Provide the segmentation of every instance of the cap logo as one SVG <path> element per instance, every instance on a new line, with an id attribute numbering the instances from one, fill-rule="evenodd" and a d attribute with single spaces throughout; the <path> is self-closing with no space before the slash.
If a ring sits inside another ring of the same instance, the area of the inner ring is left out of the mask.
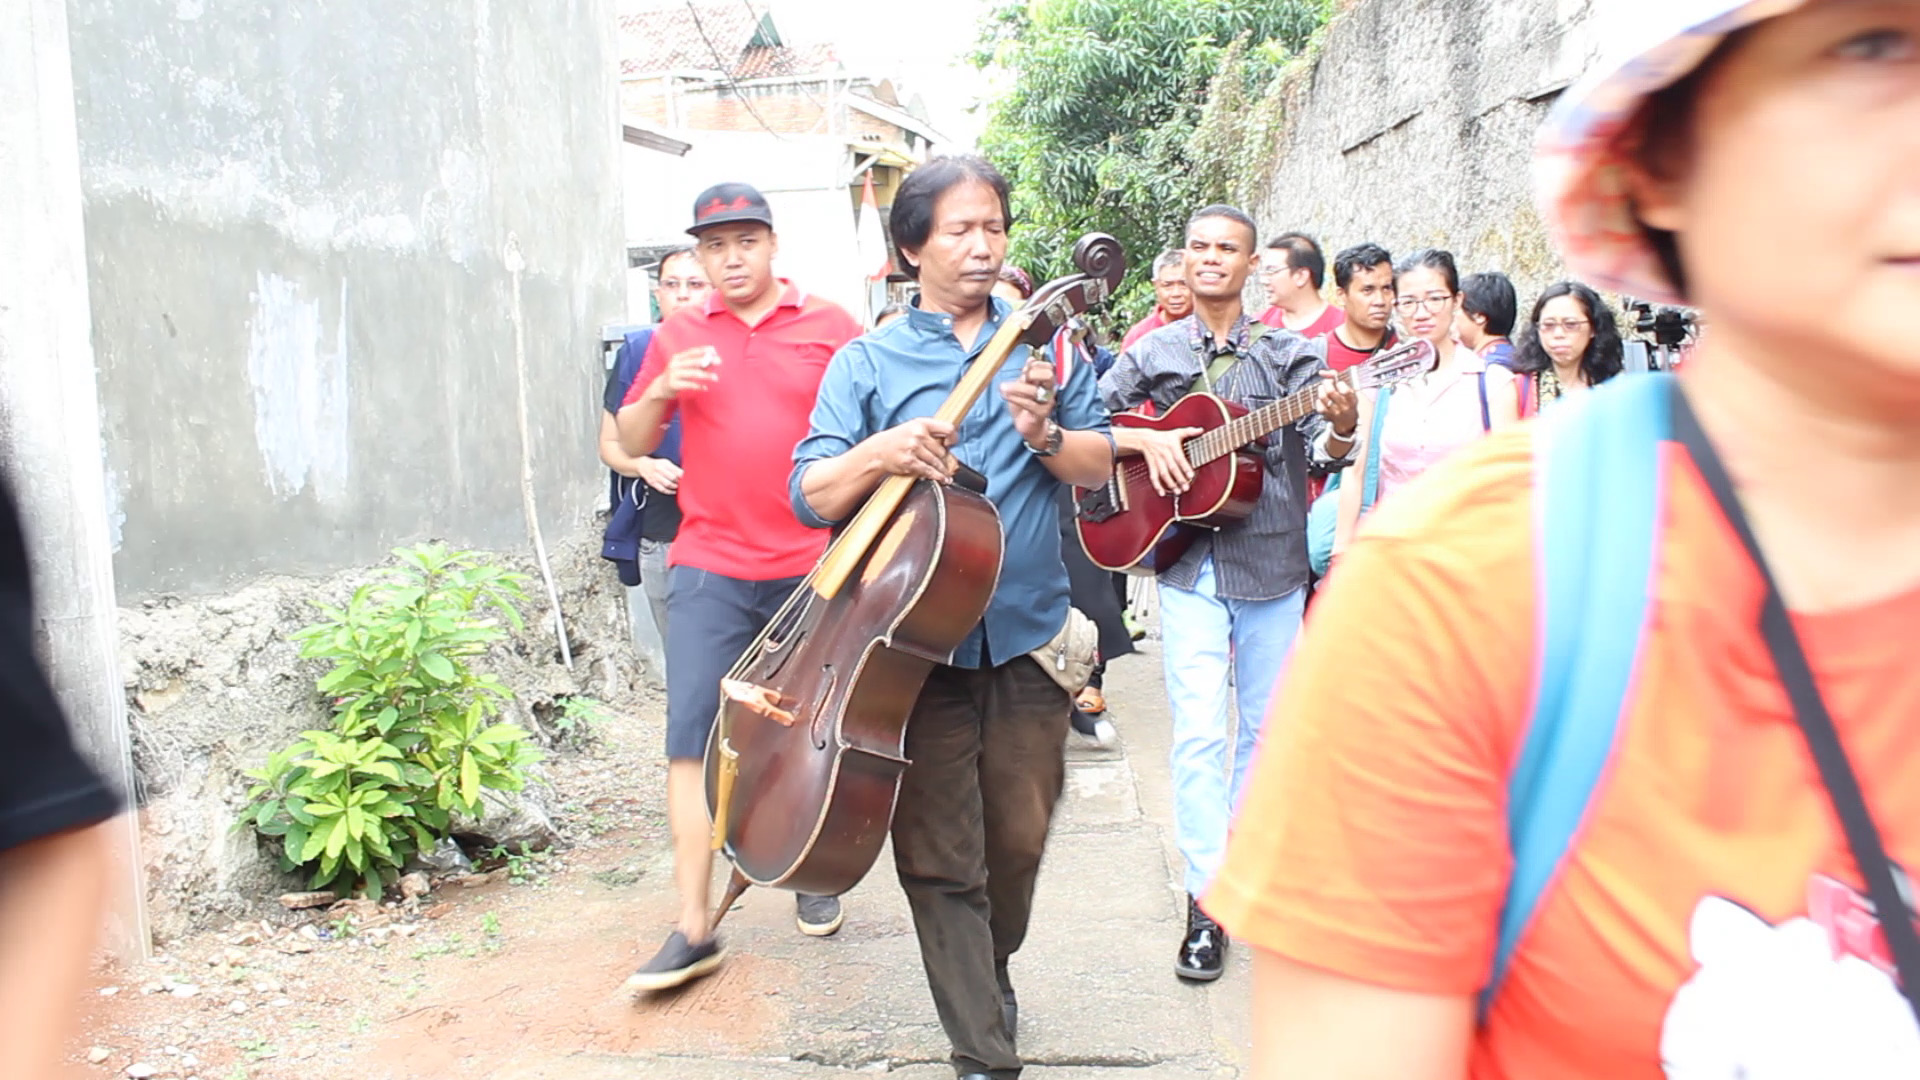
<path id="1" fill-rule="evenodd" d="M 699 209 L 697 216 L 698 220 L 705 220 L 719 213 L 729 211 L 740 211 L 750 209 L 752 204 L 746 196 L 742 195 L 737 197 L 730 203 L 724 202 L 719 196 L 715 197 Z"/>

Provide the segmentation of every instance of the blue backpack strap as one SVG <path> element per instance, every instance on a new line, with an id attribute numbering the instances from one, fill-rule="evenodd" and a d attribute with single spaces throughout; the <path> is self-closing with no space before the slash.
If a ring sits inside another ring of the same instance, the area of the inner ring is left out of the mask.
<path id="1" fill-rule="evenodd" d="M 1360 513 L 1362 517 L 1371 510 L 1377 498 L 1381 452 L 1381 439 L 1391 394 L 1391 387 L 1381 387 L 1377 392 L 1369 424 Z"/>
<path id="2" fill-rule="evenodd" d="M 1486 372 L 1484 363 L 1477 375 L 1479 402 L 1483 425 L 1483 432 L 1490 432 L 1491 428 L 1490 408 L 1486 384 Z"/>
<path id="3" fill-rule="evenodd" d="M 1514 865 L 1501 915 L 1491 974 L 1479 1002 L 1483 1021 L 1538 906 L 1574 841 L 1609 760 L 1632 685 L 1649 611 L 1665 488 L 1661 467 L 1661 444 L 1671 436 L 1672 377 L 1647 375 L 1616 379 L 1569 402 L 1535 425 L 1535 529 L 1540 638 L 1534 706 L 1509 783 L 1507 818 Z"/>

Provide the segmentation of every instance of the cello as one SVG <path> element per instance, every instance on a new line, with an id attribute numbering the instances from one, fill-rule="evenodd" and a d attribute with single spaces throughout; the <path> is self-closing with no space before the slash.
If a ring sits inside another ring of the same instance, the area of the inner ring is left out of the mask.
<path id="1" fill-rule="evenodd" d="M 840 532 L 808 575 L 722 681 L 721 703 L 705 752 L 705 788 L 714 846 L 734 864 L 732 879 L 711 921 L 715 929 L 739 895 L 752 885 L 839 896 L 859 882 L 871 868 L 890 829 L 902 774 L 907 720 L 934 665 L 945 663 L 983 617 L 997 584 L 1005 546 L 998 513 L 991 500 L 959 478 L 947 485 L 896 475 L 882 481 Z M 1124 276 L 1125 257 L 1114 238 L 1094 232 L 1077 242 L 1072 259 L 1079 272 L 1050 282 L 1010 315 L 967 368 L 935 416 L 958 426 L 1017 347 L 1041 348 L 1074 316 L 1109 298 Z"/>

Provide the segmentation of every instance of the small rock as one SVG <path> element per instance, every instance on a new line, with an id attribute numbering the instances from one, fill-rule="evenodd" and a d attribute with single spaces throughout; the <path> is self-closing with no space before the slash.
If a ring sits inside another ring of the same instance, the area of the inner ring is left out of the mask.
<path id="1" fill-rule="evenodd" d="M 420 927 L 418 924 L 410 923 L 404 923 L 393 927 L 394 932 L 401 937 L 412 937 L 419 931 Z"/>
<path id="2" fill-rule="evenodd" d="M 430 893 L 431 885 L 426 873 L 412 872 L 402 876 L 399 883 L 403 899 L 408 900 L 413 900 Z"/>
<path id="3" fill-rule="evenodd" d="M 435 873 L 469 873 L 473 870 L 472 864 L 458 844 L 450 838 L 441 838 L 430 852 L 415 855 L 409 862 L 409 871 L 416 867 Z"/>
<path id="4" fill-rule="evenodd" d="M 315 891 L 313 892 L 292 892 L 283 894 L 278 898 L 281 905 L 289 910 L 299 910 L 330 905 L 338 901 L 338 897 L 333 891 Z"/>
<path id="5" fill-rule="evenodd" d="M 165 1046 L 162 1051 L 167 1055 L 174 1057 L 179 1057 L 182 1052 L 177 1046 Z"/>
<path id="6" fill-rule="evenodd" d="M 146 1063 L 136 1063 L 131 1065 L 125 1070 L 125 1074 L 133 1080 L 146 1080 L 157 1075 L 160 1071 L 156 1066 Z"/>
<path id="7" fill-rule="evenodd" d="M 98 994 L 103 997 L 109 997 L 116 996 L 122 989 L 118 986 L 107 986 L 99 989 Z"/>
<path id="8" fill-rule="evenodd" d="M 275 1007 L 285 1007 L 291 1004 L 290 998 L 284 997 L 279 997 L 274 999 L 271 1003 Z"/>
<path id="9" fill-rule="evenodd" d="M 229 1011 L 235 1015 L 242 1015 L 248 1011 L 248 1004 L 243 1000 L 236 999 L 229 1007 Z"/>
<path id="10" fill-rule="evenodd" d="M 240 948 L 229 948 L 225 950 L 224 958 L 226 963 L 231 966 L 240 966 L 246 963 L 250 954 Z"/>
<path id="11" fill-rule="evenodd" d="M 314 941 L 321 940 L 322 934 L 319 928 L 311 924 L 307 924 L 299 927 L 298 936 Z"/>
<path id="12" fill-rule="evenodd" d="M 448 902 L 436 905 L 428 909 L 423 913 L 425 918 L 432 920 L 437 920 L 455 911 L 455 904 Z"/>
<path id="13" fill-rule="evenodd" d="M 191 998 L 199 993 L 199 987 L 193 984 L 183 983 L 177 983 L 168 988 L 172 996 L 183 998 Z"/>
<path id="14" fill-rule="evenodd" d="M 101 1046 L 95 1046 L 90 1048 L 87 1054 L 87 1061 L 91 1064 L 101 1064 L 112 1056 L 113 1051 L 109 1048 Z"/>

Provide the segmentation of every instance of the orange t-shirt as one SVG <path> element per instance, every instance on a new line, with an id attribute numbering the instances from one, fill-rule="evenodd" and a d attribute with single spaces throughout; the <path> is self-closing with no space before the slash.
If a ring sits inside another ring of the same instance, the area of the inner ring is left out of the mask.
<path id="1" fill-rule="evenodd" d="M 1899 994 L 1857 870 L 1756 627 L 1762 583 L 1681 447 L 1668 445 L 1667 521 L 1656 563 L 1656 612 L 1612 758 L 1569 857 L 1542 898 L 1471 1054 L 1475 1080 L 1660 1077 L 1665 1076 L 1920 1076 L 1920 1030 Z M 1487 980 L 1510 869 L 1505 790 L 1528 718 L 1536 650 L 1530 430 L 1497 434 L 1441 465 L 1374 515 L 1317 602 L 1279 693 L 1222 871 L 1203 903 L 1235 936 L 1292 960 L 1377 985 L 1430 994 L 1473 995 Z M 1893 858 L 1920 868 L 1920 660 L 1920 590 L 1858 610 L 1795 617 L 1807 654 Z"/>

